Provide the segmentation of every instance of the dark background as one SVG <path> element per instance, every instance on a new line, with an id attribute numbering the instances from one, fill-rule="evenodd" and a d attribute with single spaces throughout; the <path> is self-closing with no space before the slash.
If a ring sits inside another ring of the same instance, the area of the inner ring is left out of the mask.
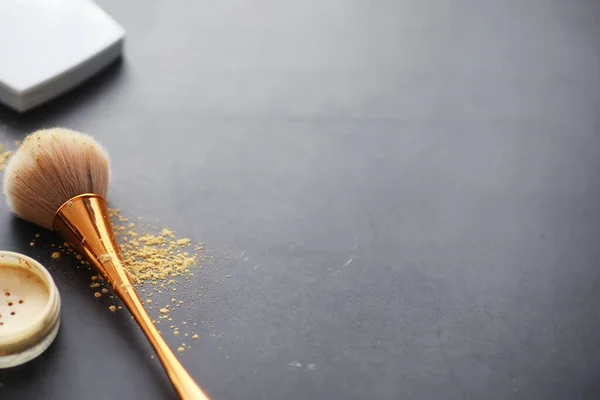
<path id="1" fill-rule="evenodd" d="M 4 140 L 11 142 L 38 128 L 60 125 L 94 134 L 109 150 L 113 163 L 112 203 L 131 215 L 154 219 L 227 257 L 225 263 L 204 267 L 186 293 L 205 293 L 191 311 L 193 319 L 211 321 L 199 330 L 201 337 L 180 359 L 213 399 L 600 399 L 600 175 L 600 3 L 592 0 L 421 1 L 417 0 L 260 0 L 128 1 L 108 0 L 99 2 L 128 32 L 124 60 L 73 92 L 24 116 L 0 108 L 0 123 L 7 125 Z M 1 399 L 174 399 L 174 394 L 151 350 L 125 312 L 112 317 L 102 300 L 92 298 L 88 276 L 63 261 L 51 263 L 48 250 L 27 245 L 37 229 L 12 218 L 6 206 L 0 206 L 0 248 L 32 254 L 48 265 L 63 296 L 62 330 L 56 342 L 41 358 L 21 368 L 0 372 Z M 167 337 L 174 348 L 182 338 Z"/>

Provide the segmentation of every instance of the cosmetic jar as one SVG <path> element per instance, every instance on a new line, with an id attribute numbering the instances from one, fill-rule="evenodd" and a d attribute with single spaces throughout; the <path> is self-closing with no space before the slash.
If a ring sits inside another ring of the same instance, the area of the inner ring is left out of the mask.
<path id="1" fill-rule="evenodd" d="M 60 296 L 57 288 L 49 272 L 38 262 L 27 256 L 17 253 L 5 251 L 0 251 L 0 368 L 8 368 L 23 364 L 35 358 L 44 352 L 55 339 L 59 329 L 60 321 Z"/>

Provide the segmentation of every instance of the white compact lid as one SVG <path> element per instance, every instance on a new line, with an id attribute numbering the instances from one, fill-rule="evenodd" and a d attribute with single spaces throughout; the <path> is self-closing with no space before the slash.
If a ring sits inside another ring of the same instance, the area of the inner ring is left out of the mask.
<path id="1" fill-rule="evenodd" d="M 90 77 L 120 56 L 125 34 L 124 29 L 91 0 L 0 0 L 0 102 L 20 112 L 28 110 L 66 91 Z"/>

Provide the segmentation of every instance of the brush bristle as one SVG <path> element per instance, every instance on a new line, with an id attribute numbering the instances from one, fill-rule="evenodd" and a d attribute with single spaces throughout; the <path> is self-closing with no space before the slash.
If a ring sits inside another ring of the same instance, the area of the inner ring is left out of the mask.
<path id="1" fill-rule="evenodd" d="M 6 166 L 3 191 L 6 196 L 8 205 L 15 214 L 24 219 L 51 230 L 55 213 L 66 201 L 80 194 L 93 193 L 106 197 L 108 190 L 110 174 L 110 161 L 107 152 L 95 139 L 88 135 L 63 128 L 55 128 L 36 131 L 29 135 L 11 158 Z"/>

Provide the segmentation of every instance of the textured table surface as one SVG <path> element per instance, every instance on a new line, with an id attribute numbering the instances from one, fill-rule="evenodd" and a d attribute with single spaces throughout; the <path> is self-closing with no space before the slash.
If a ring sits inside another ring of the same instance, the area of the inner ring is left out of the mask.
<path id="1" fill-rule="evenodd" d="M 0 125 L 6 124 L 3 141 L 11 142 L 36 129 L 60 125 L 94 134 L 109 150 L 113 163 L 112 204 L 132 215 L 154 219 L 229 258 L 196 274 L 187 294 L 205 293 L 207 299 L 189 310 L 195 321 L 210 320 L 181 361 L 215 399 L 599 399 L 600 389 L 600 4 L 591 0 L 421 1 L 414 0 L 196 1 L 105 1 L 99 2 L 128 32 L 124 60 L 92 81 L 52 103 L 23 116 L 0 108 Z M 110 315 L 103 300 L 92 297 L 88 277 L 62 260 L 51 262 L 47 249 L 28 245 L 37 228 L 16 220 L 0 205 L 0 248 L 36 256 L 50 268 L 63 297 L 62 327 L 57 341 L 41 358 L 21 368 L 0 372 L 0 398 L 57 400 L 168 399 L 176 397 L 151 350 L 125 312 Z M 181 340 L 168 335 L 169 344 L 175 348 Z"/>

